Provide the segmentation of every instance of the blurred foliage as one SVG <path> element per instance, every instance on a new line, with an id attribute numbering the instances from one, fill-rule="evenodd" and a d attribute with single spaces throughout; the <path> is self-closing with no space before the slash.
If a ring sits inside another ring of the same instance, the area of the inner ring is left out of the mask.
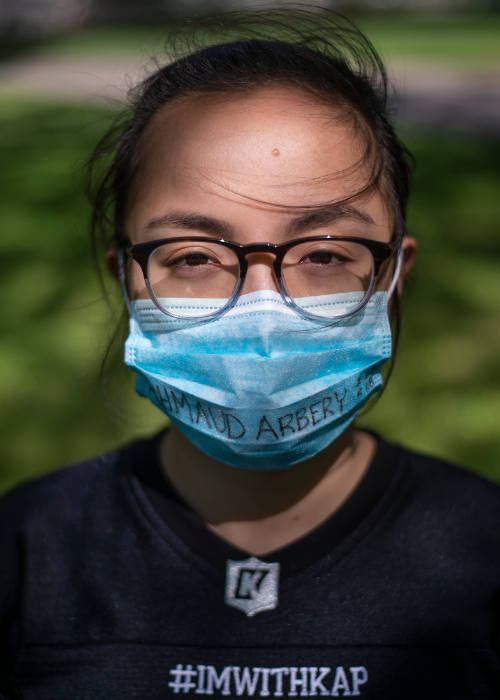
<path id="1" fill-rule="evenodd" d="M 383 57 L 414 59 L 459 65 L 466 70 L 497 68 L 500 57 L 500 14 L 425 13 L 421 12 L 382 12 L 354 15 L 356 22 L 376 46 L 382 49 Z M 0 60 L 34 52 L 52 57 L 75 59 L 82 58 L 105 57 L 112 58 L 135 55 L 147 62 L 152 55 L 162 55 L 169 38 L 179 44 L 180 37 L 195 34 L 200 20 L 195 18 L 171 17 L 152 26 L 146 24 L 102 26 L 94 26 L 42 38 L 17 41 L 5 35 L 0 43 Z"/>
<path id="2" fill-rule="evenodd" d="M 427 133 L 414 132 L 403 134 L 405 141 L 416 156 L 417 164 L 409 214 L 409 232 L 417 238 L 419 247 L 416 269 L 406 287 L 403 303 L 403 332 L 394 374 L 382 399 L 366 417 L 364 423 L 405 444 L 465 464 L 491 478 L 500 480 L 500 278 L 498 264 L 500 248 L 500 208 L 498 204 L 500 141 L 474 134 Z"/>
<path id="3" fill-rule="evenodd" d="M 498 69 L 498 61 L 500 57 L 500 16 L 496 15 L 460 14 L 427 15 L 421 12 L 413 14 L 387 16 L 382 13 L 376 13 L 365 17 L 361 16 L 357 22 L 376 47 L 382 49 L 382 58 L 412 58 L 420 61 L 444 64 L 448 63 L 466 70 L 475 70 L 479 67 Z"/>
<path id="4" fill-rule="evenodd" d="M 117 370 L 99 379 L 99 367 L 116 319 L 104 301 L 92 264 L 87 237 L 88 208 L 79 171 L 98 138 L 107 127 L 111 113 L 103 108 L 4 99 L 1 103 L 0 130 L 2 207 L 0 211 L 4 340 L 0 352 L 2 450 L 0 488 L 68 462 L 94 455 L 142 434 L 152 434 L 165 420 L 148 402 L 135 396 L 131 377 Z M 500 412 L 500 348 L 498 250 L 499 231 L 498 209 L 500 142 L 475 135 L 411 132 L 403 134 L 418 160 L 409 226 L 419 241 L 419 261 L 412 281 L 407 285 L 404 309 L 404 330 L 395 372 L 384 397 L 363 420 L 391 439 L 457 461 L 493 478 L 500 479 L 500 441 L 498 423 Z"/>
<path id="5" fill-rule="evenodd" d="M 115 322 L 104 300 L 92 264 L 87 236 L 89 208 L 84 198 L 82 182 L 78 172 L 97 140 L 109 123 L 110 114 L 103 110 L 59 105 L 3 101 L 1 112 L 0 145 L 3 166 L 0 171 L 1 209 L 0 213 L 2 274 L 0 280 L 3 308 L 4 341 L 0 349 L 2 447 L 0 487 L 62 463 L 81 458 L 111 447 L 129 435 L 130 423 L 120 417 L 125 399 L 111 387 L 102 387 L 99 378 L 99 365 Z M 145 425 L 133 425 L 139 430 L 150 425 L 145 417 Z"/>

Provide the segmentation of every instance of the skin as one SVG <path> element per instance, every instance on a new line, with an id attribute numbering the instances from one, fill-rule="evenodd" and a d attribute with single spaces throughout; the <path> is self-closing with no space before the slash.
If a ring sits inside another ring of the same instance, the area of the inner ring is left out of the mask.
<path id="1" fill-rule="evenodd" d="M 224 237 L 245 244 L 255 242 L 281 243 L 293 237 L 324 234 L 360 236 L 388 242 L 392 232 L 392 217 L 383 193 L 372 191 L 349 202 L 361 214 L 351 211 L 327 224 L 309 223 L 291 237 L 290 230 L 311 206 L 343 199 L 362 189 L 369 174 L 359 165 L 364 145 L 359 133 L 337 111 L 294 87 L 270 87 L 246 94 L 186 97 L 158 111 L 141 141 L 138 173 L 130 194 L 126 229 L 132 243 L 176 235 L 211 235 L 204 225 L 169 224 L 161 219 L 173 212 L 187 212 L 216 220 L 224 227 Z M 368 469 L 377 444 L 372 436 L 351 427 L 323 452 L 286 470 L 263 472 L 244 471 L 218 462 L 201 453 L 173 426 L 161 445 L 161 465 L 176 490 L 214 533 L 247 552 L 258 555 L 269 553 L 303 536 L 329 517 L 347 499 Z M 277 288 L 272 269 L 273 256 L 266 252 L 249 256 L 249 269 L 242 293 Z M 406 237 L 403 243 L 404 261 L 398 287 L 414 261 L 415 241 Z M 135 297 L 145 296 L 144 281 L 135 263 L 129 283 Z M 379 288 L 388 288 L 393 270 L 391 260 L 379 280 Z M 117 253 L 110 251 L 107 261 L 112 269 Z"/>

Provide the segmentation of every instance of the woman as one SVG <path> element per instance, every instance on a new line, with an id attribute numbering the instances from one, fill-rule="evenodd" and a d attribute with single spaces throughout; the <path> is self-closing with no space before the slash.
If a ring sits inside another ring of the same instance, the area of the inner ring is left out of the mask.
<path id="1" fill-rule="evenodd" d="M 450 465 L 406 451 L 355 427 L 353 420 L 383 386 L 397 333 L 399 297 L 417 245 L 404 229 L 409 172 L 407 155 L 386 117 L 384 70 L 370 45 L 354 29 L 305 16 L 294 38 L 247 38 L 199 50 L 155 72 L 139 89 L 129 118 L 103 138 L 94 158 L 113 157 L 94 194 L 94 234 L 103 236 L 109 269 L 122 287 L 131 320 L 124 360 L 137 374 L 137 390 L 170 416 L 171 426 L 162 434 L 18 488 L 1 504 L 3 563 L 1 595 L 3 692 L 7 698 L 146 698 L 218 696 L 234 697 L 497 698 L 500 692 L 500 667 L 498 659 L 498 488 Z M 322 35 L 311 33 L 321 23 Z"/>

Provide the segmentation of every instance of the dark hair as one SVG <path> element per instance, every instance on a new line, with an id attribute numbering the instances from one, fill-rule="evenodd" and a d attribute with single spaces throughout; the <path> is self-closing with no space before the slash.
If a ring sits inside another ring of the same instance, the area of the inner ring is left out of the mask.
<path id="1" fill-rule="evenodd" d="M 89 192 L 93 210 L 91 227 L 94 252 L 98 256 L 102 247 L 111 248 L 125 244 L 124 221 L 129 190 L 138 169 L 141 139 L 155 114 L 165 105 L 181 97 L 218 93 L 232 95 L 239 91 L 250 91 L 273 85 L 291 85 L 306 91 L 339 109 L 343 118 L 350 120 L 363 136 L 366 146 L 362 162 L 370 165 L 370 176 L 363 189 L 379 186 L 384 190 L 394 214 L 394 237 L 399 239 L 404 236 L 411 156 L 399 140 L 389 120 L 387 98 L 387 77 L 381 60 L 369 40 L 346 18 L 334 12 L 316 9 L 279 10 L 227 13 L 209 21 L 196 22 L 192 36 L 182 35 L 183 55 L 167 65 L 160 67 L 130 93 L 130 105 L 99 143 L 89 163 Z M 395 340 L 398 336 L 399 314 L 395 312 Z M 98 165 L 104 161 L 107 167 L 100 171 Z M 210 41 L 211 36 L 217 37 L 218 41 Z"/>

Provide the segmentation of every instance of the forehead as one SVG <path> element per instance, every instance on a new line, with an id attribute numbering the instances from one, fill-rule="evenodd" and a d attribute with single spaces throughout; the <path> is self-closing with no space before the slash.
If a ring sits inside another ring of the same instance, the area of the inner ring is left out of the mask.
<path id="1" fill-rule="evenodd" d="M 138 167 L 129 202 L 129 214 L 146 208 L 155 201 L 191 196 L 201 201 L 208 197 L 289 207 L 308 207 L 342 200 L 362 190 L 370 178 L 372 164 L 365 161 L 367 143 L 366 130 L 342 109 L 324 102 L 302 89 L 275 86 L 244 93 L 188 96 L 178 99 L 158 111 L 143 134 L 138 152 Z"/>

